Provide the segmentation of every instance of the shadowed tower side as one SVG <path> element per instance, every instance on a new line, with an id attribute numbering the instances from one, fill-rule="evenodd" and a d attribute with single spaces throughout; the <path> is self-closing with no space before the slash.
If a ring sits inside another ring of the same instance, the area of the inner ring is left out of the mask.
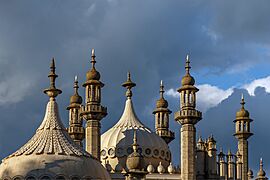
<path id="1" fill-rule="evenodd" d="M 196 131 L 195 124 L 202 119 L 202 113 L 196 109 L 196 94 L 199 90 L 194 86 L 195 82 L 194 78 L 190 74 L 190 65 L 189 56 L 187 56 L 185 70 L 186 68 L 186 73 L 182 79 L 182 87 L 177 90 L 180 94 L 180 111 L 175 113 L 175 120 L 182 125 L 181 130 L 181 180 L 196 180 L 196 164 L 195 160 L 196 150 L 195 148 L 196 144 Z"/>
<path id="2" fill-rule="evenodd" d="M 104 85 L 100 80 L 100 73 L 96 70 L 95 65 L 96 63 L 95 56 L 96 58 L 94 49 L 92 49 L 92 57 L 91 59 L 92 69 L 87 72 L 86 77 L 86 81 L 83 85 L 84 88 L 85 86 L 85 104 L 81 109 L 81 114 L 86 121 L 86 151 L 88 152 L 99 160 L 100 160 L 100 141 L 101 135 L 100 131 L 101 125 L 100 121 L 107 115 L 107 108 L 102 106 L 101 103 L 101 89 Z"/>
<path id="3" fill-rule="evenodd" d="M 252 122 L 252 119 L 249 118 L 249 112 L 245 109 L 244 104 L 245 106 L 245 101 L 243 96 L 242 94 L 241 103 L 241 108 L 236 114 L 236 119 L 234 120 L 235 126 L 235 132 L 234 136 L 237 138 L 238 142 L 238 150 L 242 157 L 242 172 L 241 170 L 242 176 L 242 180 L 247 180 L 248 178 L 248 154 L 248 138 L 254 134 L 250 132 L 250 122 Z"/>

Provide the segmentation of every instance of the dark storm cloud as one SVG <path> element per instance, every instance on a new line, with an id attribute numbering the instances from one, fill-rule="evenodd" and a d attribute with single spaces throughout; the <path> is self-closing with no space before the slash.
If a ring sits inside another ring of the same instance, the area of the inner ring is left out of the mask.
<path id="1" fill-rule="evenodd" d="M 42 119 L 46 100 L 46 96 L 41 94 L 41 90 L 47 87 L 48 83 L 47 75 L 50 58 L 55 55 L 58 75 L 57 84 L 64 92 L 58 99 L 61 110 L 62 119 L 67 124 L 67 114 L 65 110 L 72 92 L 72 83 L 74 75 L 79 75 L 80 83 L 84 81 L 86 72 L 89 68 L 90 48 L 96 48 L 97 66 L 102 75 L 102 79 L 106 85 L 103 91 L 103 104 L 108 107 L 109 115 L 102 121 L 103 131 L 112 126 L 120 117 L 124 103 L 124 91 L 120 85 L 126 78 L 126 71 L 131 70 L 132 78 L 138 85 L 134 90 L 134 101 L 137 113 L 145 124 L 153 127 L 153 118 L 150 111 L 154 106 L 154 100 L 158 95 L 159 79 L 165 80 L 166 87 L 175 87 L 180 85 L 180 74 L 183 74 L 184 58 L 187 52 L 191 54 L 194 71 L 204 68 L 211 68 L 210 73 L 221 73 L 230 70 L 235 66 L 243 64 L 254 64 L 254 58 L 259 62 L 266 58 L 266 54 L 258 54 L 257 47 L 268 43 L 262 34 L 255 32 L 266 32 L 269 12 L 264 9 L 260 11 L 261 6 L 255 5 L 253 1 L 248 1 L 242 11 L 237 10 L 233 3 L 222 3 L 206 1 L 116 1 L 64 1 L 12 1 L 1 1 L 0 6 L 0 66 L 1 76 L 0 99 L 10 99 L 11 102 L 1 105 L 0 158 L 6 156 L 25 142 L 31 135 Z M 178 138 L 172 144 L 174 154 L 179 150 Z M 177 153 L 174 158 L 176 163 L 179 158 Z M 172 109 L 177 111 L 176 102 Z M 79 91 L 84 95 L 84 88 Z M 177 134 L 179 126 L 175 126 Z M 15 102 L 14 95 L 18 96 Z M 247 13 L 251 11 L 254 16 Z"/>

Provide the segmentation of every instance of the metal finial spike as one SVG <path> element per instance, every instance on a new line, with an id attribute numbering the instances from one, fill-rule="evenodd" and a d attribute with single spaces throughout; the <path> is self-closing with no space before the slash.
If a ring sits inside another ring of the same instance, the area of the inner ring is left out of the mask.
<path id="1" fill-rule="evenodd" d="M 263 158 L 260 158 L 260 169 L 263 169 Z"/>
<path id="2" fill-rule="evenodd" d="M 76 74 L 74 82 L 74 90 L 75 94 L 78 94 L 78 87 L 79 89 L 78 82 L 78 76 Z"/>
<path id="3" fill-rule="evenodd" d="M 160 96 L 162 99 L 165 91 L 164 90 L 164 88 L 163 81 L 161 79 L 160 88 Z"/>
<path id="4" fill-rule="evenodd" d="M 134 132 L 133 137 L 133 142 L 132 147 L 133 145 L 133 150 L 134 152 L 138 152 L 138 148 L 137 139 L 136 129 L 134 129 L 134 130 L 133 134 Z"/>
<path id="5" fill-rule="evenodd" d="M 187 54 L 186 59 L 186 63 L 185 67 L 186 71 L 186 74 L 189 74 L 189 71 L 191 67 L 190 66 L 189 54 L 188 56 Z"/>
<path id="6" fill-rule="evenodd" d="M 127 80 L 130 81 L 131 81 L 131 76 L 130 71 L 128 71 L 127 76 Z"/>
<path id="7" fill-rule="evenodd" d="M 241 99 L 241 103 L 239 103 L 243 106 L 241 107 L 244 108 L 245 102 L 244 96 L 242 92 Z"/>
<path id="8" fill-rule="evenodd" d="M 95 56 L 96 58 L 95 54 L 95 50 L 93 48 L 91 51 L 91 60 L 92 68 L 95 68 L 95 62 L 96 64 Z"/>

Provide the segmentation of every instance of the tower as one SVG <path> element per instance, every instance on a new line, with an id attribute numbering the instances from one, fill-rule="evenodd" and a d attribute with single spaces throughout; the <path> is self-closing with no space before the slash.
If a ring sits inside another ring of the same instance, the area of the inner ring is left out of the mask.
<path id="1" fill-rule="evenodd" d="M 211 135 L 207 140 L 207 144 L 208 160 L 208 175 L 212 177 L 215 177 L 217 174 L 217 153 L 216 144 L 216 140 L 215 140 L 213 135 Z"/>
<path id="2" fill-rule="evenodd" d="M 261 157 L 260 162 L 260 168 L 257 174 L 257 177 L 254 179 L 259 180 L 267 180 L 268 178 L 267 179 L 266 174 L 263 168 L 263 161 Z"/>
<path id="3" fill-rule="evenodd" d="M 249 112 L 244 108 L 245 103 L 243 95 L 242 94 L 241 103 L 241 108 L 236 114 L 236 119 L 234 120 L 235 126 L 235 132 L 234 136 L 237 138 L 238 142 L 238 150 L 239 152 L 242 156 L 242 178 L 243 180 L 247 180 L 248 176 L 247 177 L 248 169 L 248 138 L 253 135 L 250 131 L 250 122 L 252 122 L 252 119 L 249 118 Z"/>
<path id="4" fill-rule="evenodd" d="M 187 56 L 185 70 L 186 68 L 186 73 L 182 79 L 182 87 L 177 90 L 180 94 L 180 111 L 175 113 L 175 120 L 182 125 L 181 130 L 181 174 L 182 180 L 195 180 L 196 178 L 195 150 L 196 142 L 196 131 L 195 124 L 202 119 L 202 113 L 196 109 L 196 94 L 199 90 L 194 86 L 195 82 L 194 78 L 190 74 L 190 65 L 189 56 Z"/>
<path id="5" fill-rule="evenodd" d="M 100 74 L 95 68 L 95 62 L 96 64 L 95 56 L 96 58 L 94 49 L 92 49 L 92 56 L 91 61 L 92 65 L 92 69 L 87 72 L 86 77 L 86 81 L 83 85 L 84 88 L 85 86 L 85 104 L 81 109 L 81 115 L 86 121 L 86 151 L 88 152 L 99 160 L 100 160 L 100 129 L 101 127 L 100 122 L 107 114 L 107 108 L 102 106 L 101 103 L 101 89 L 104 85 L 100 80 Z"/>
<path id="6" fill-rule="evenodd" d="M 73 94 L 70 98 L 70 103 L 67 109 L 69 112 L 69 125 L 68 129 L 67 129 L 70 136 L 74 141 L 76 143 L 82 147 L 83 146 L 82 141 L 84 139 L 85 135 L 85 133 L 83 125 L 83 120 L 79 113 L 81 107 L 82 101 L 82 97 L 78 94 L 78 90 L 79 86 L 78 85 L 78 81 L 77 76 L 75 76 L 74 87 L 74 96 Z"/>
<path id="7" fill-rule="evenodd" d="M 156 103 L 156 108 L 153 112 L 153 113 L 155 117 L 155 130 L 157 135 L 158 135 L 165 140 L 165 141 L 168 145 L 175 137 L 174 132 L 170 131 L 169 128 L 169 116 L 171 113 L 171 112 L 168 108 L 168 104 L 167 100 L 164 99 L 164 86 L 162 81 L 161 80 L 160 89 L 160 98 Z"/>

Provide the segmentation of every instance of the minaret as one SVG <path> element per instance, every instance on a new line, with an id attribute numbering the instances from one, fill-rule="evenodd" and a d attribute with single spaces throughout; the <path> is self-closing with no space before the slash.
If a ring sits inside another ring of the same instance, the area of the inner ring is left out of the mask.
<path id="1" fill-rule="evenodd" d="M 206 165 L 206 157 L 207 159 L 206 153 L 207 153 L 206 149 L 206 145 L 201 136 L 199 136 L 199 138 L 197 142 L 196 151 L 196 156 L 197 156 L 196 160 L 197 174 L 196 172 L 197 180 L 201 180 L 205 179 Z"/>
<path id="2" fill-rule="evenodd" d="M 96 58 L 94 49 L 92 49 L 92 56 L 91 61 L 92 65 L 92 69 L 87 72 L 86 77 L 86 81 L 83 85 L 84 88 L 85 86 L 85 104 L 81 109 L 81 114 L 86 121 L 86 151 L 88 152 L 99 160 L 100 160 L 100 141 L 101 135 L 100 130 L 101 126 L 100 122 L 107 114 L 107 108 L 102 106 L 101 103 L 101 89 L 104 85 L 100 80 L 100 74 L 95 68 L 95 62 L 96 64 L 95 56 Z"/>
<path id="3" fill-rule="evenodd" d="M 235 165 L 234 156 L 229 149 L 227 157 L 228 169 L 228 179 L 230 180 L 234 180 L 235 178 Z"/>
<path id="4" fill-rule="evenodd" d="M 82 147 L 83 146 L 82 141 L 84 139 L 85 135 L 85 131 L 83 125 L 83 120 L 79 113 L 81 106 L 82 102 L 82 98 L 78 93 L 78 88 L 79 88 L 78 84 L 78 80 L 77 76 L 75 76 L 74 87 L 74 96 L 73 94 L 70 98 L 70 104 L 67 108 L 67 109 L 69 112 L 69 123 L 68 132 L 70 136 L 74 141 L 77 144 Z"/>
<path id="5" fill-rule="evenodd" d="M 238 180 L 242 180 L 242 163 L 243 165 L 242 160 L 242 156 L 239 152 L 238 150 L 236 154 L 236 160 L 237 158 L 236 163 L 236 179 Z"/>
<path id="6" fill-rule="evenodd" d="M 160 98 L 156 103 L 156 108 L 153 112 L 153 113 L 155 117 L 155 130 L 158 135 L 165 140 L 165 141 L 168 145 L 175 137 L 173 132 L 169 130 L 169 116 L 171 113 L 171 112 L 168 108 L 168 104 L 167 100 L 164 99 L 164 86 L 161 80 L 160 89 Z"/>
<path id="7" fill-rule="evenodd" d="M 234 120 L 235 126 L 235 132 L 234 136 L 237 138 L 238 142 L 238 150 L 239 152 L 242 156 L 242 178 L 243 180 L 247 180 L 248 176 L 247 175 L 249 167 L 248 166 L 248 138 L 254 134 L 250 132 L 250 122 L 252 122 L 252 119 L 249 118 L 249 112 L 244 108 L 245 103 L 243 95 L 242 94 L 241 103 L 241 108 L 236 114 L 236 119 Z"/>
<path id="8" fill-rule="evenodd" d="M 196 180 L 196 164 L 195 160 L 196 150 L 195 151 L 196 143 L 196 131 L 195 124 L 202 119 L 202 113 L 196 109 L 196 94 L 199 90 L 194 86 L 195 82 L 194 78 L 190 74 L 189 69 L 190 71 L 190 63 L 188 55 L 186 61 L 186 67 L 185 65 L 186 73 L 182 80 L 182 87 L 177 90 L 180 94 L 181 106 L 179 111 L 175 113 L 175 120 L 182 125 L 181 130 L 181 174 L 182 180 Z"/>

